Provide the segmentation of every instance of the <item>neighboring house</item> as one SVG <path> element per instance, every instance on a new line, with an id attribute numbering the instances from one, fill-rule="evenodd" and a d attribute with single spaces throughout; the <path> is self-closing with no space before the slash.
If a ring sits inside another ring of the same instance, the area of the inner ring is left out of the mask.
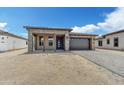
<path id="1" fill-rule="evenodd" d="M 50 28 L 40 27 L 36 27 L 24 26 L 28 31 L 28 51 L 31 52 L 37 50 L 56 50 L 54 51 L 59 50 L 66 50 L 64 51 L 72 50 L 76 50 L 91 49 L 95 49 L 95 39 L 96 35 L 88 34 L 74 33 L 70 32 L 72 31 L 72 29 L 58 28 Z"/>
<path id="2" fill-rule="evenodd" d="M 10 33 L 0 30 L 0 51 L 5 51 L 19 49 L 28 47 L 27 46 L 27 39 L 24 38 Z"/>
<path id="3" fill-rule="evenodd" d="M 97 38 L 96 39 L 96 48 L 100 48 L 109 49 L 122 50 L 124 50 L 124 30 L 120 30 L 120 31 L 110 33 Z"/>

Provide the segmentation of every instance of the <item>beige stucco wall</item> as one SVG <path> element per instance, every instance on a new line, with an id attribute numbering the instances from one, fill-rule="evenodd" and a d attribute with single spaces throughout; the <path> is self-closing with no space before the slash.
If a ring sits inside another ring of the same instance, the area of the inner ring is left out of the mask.
<path id="1" fill-rule="evenodd" d="M 99 39 L 103 41 L 103 46 L 98 46 L 98 40 L 96 40 L 96 47 L 99 48 L 113 49 L 120 50 L 124 50 L 124 33 L 117 33 L 119 34 L 115 34 L 107 36 L 103 39 Z M 114 38 L 115 38 L 118 37 L 119 41 L 119 46 L 118 47 L 114 47 Z M 107 39 L 110 39 L 110 44 L 107 44 Z"/>
<path id="2" fill-rule="evenodd" d="M 64 41 L 65 45 L 65 50 L 68 51 L 70 46 L 69 45 L 70 40 L 69 35 L 69 33 L 65 34 L 65 43 Z"/>
<path id="3" fill-rule="evenodd" d="M 68 33 L 68 31 L 60 30 L 62 31 L 54 30 L 46 30 L 34 29 L 30 29 L 29 31 L 30 33 L 34 33 L 37 34 L 35 33 L 39 34 L 43 33 L 48 34 L 59 34 L 57 35 L 62 34 L 63 34 L 63 35 Z"/>
<path id="4" fill-rule="evenodd" d="M 95 50 L 95 37 L 93 35 L 90 40 L 91 40 L 90 45 L 91 43 L 91 49 L 94 50 Z"/>

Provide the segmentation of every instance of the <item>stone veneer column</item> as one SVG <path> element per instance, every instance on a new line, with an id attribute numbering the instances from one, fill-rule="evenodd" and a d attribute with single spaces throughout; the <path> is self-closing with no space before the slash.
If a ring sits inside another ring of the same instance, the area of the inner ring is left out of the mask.
<path id="1" fill-rule="evenodd" d="M 56 34 L 54 34 L 54 49 L 56 52 Z"/>
<path id="2" fill-rule="evenodd" d="M 32 44 L 33 42 L 32 46 L 33 44 L 32 48 L 33 46 L 33 51 L 35 51 L 35 42 L 36 44 L 35 39 L 36 39 L 34 35 L 33 36 L 33 40 Z"/>
<path id="3" fill-rule="evenodd" d="M 29 30 L 28 32 L 28 52 L 33 52 L 33 36 L 31 32 Z"/>
<path id="4" fill-rule="evenodd" d="M 65 51 L 68 51 L 69 49 L 69 44 L 70 40 L 68 32 L 66 35 L 65 33 Z"/>

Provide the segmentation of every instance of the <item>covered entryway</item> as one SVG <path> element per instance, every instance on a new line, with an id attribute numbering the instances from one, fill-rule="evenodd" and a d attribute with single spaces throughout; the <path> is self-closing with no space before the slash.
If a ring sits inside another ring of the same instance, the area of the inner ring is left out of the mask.
<path id="1" fill-rule="evenodd" d="M 59 49 L 62 50 L 60 49 L 64 50 L 64 35 L 60 35 L 56 36 L 56 49 Z"/>
<path id="2" fill-rule="evenodd" d="M 86 38 L 70 38 L 70 50 L 79 50 L 90 49 L 90 40 Z"/>

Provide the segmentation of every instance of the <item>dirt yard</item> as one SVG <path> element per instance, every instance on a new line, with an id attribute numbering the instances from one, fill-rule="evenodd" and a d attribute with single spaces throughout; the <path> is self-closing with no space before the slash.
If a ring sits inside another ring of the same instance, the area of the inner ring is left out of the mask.
<path id="1" fill-rule="evenodd" d="M 3 53 L 0 54 L 0 84 L 38 84 L 36 85 L 43 84 L 84 84 L 124 84 L 124 78 L 121 77 L 89 61 L 84 58 L 79 56 L 80 55 L 75 55 L 71 53 L 46 53 L 28 54 L 23 54 L 28 50 L 24 49 L 22 50 L 20 50 Z"/>

